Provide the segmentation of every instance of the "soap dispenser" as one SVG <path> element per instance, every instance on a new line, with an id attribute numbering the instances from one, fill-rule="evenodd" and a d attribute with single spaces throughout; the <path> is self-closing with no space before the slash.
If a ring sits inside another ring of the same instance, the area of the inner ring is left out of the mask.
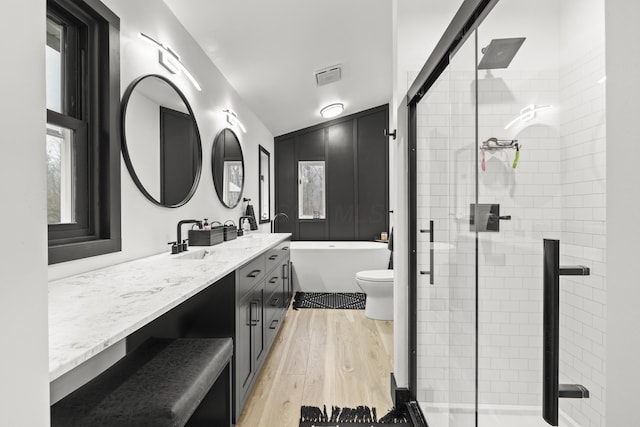
<path id="1" fill-rule="evenodd" d="M 243 218 L 242 228 L 244 231 L 244 233 L 249 233 L 249 232 L 251 229 L 249 221 L 245 218 L 244 220 Z"/>

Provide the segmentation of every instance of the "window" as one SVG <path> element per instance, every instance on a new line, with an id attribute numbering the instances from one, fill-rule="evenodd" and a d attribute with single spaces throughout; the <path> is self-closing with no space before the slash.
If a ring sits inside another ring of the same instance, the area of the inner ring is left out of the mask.
<path id="1" fill-rule="evenodd" d="M 299 219 L 326 219 L 325 184 L 325 161 L 300 161 L 298 164 L 298 174 L 299 184 L 298 189 Z"/>
<path id="2" fill-rule="evenodd" d="M 47 215 L 50 264 L 112 252 L 120 250 L 120 185 L 119 136 L 117 132 L 119 93 L 119 18 L 97 0 L 49 0 L 47 4 L 46 35 L 46 95 L 47 121 L 45 141 L 47 160 Z"/>

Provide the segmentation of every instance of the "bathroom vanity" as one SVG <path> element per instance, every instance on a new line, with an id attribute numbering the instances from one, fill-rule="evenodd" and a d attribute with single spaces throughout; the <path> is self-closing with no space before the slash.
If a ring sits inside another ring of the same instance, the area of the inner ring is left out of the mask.
<path id="1" fill-rule="evenodd" d="M 50 381 L 54 381 L 113 345 L 125 341 L 127 351 L 131 351 L 149 337 L 232 337 L 234 341 L 233 371 L 234 419 L 239 416 L 283 320 L 292 295 L 289 254 L 289 234 L 265 234 L 256 233 L 214 246 L 193 248 L 179 255 L 161 254 L 66 278 L 49 283 L 49 349 Z"/>

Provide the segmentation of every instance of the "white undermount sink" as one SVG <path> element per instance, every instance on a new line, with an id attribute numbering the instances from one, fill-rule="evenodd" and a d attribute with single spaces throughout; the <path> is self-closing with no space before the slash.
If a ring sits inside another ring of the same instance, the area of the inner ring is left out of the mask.
<path id="1" fill-rule="evenodd" d="M 214 255 L 215 251 L 208 249 L 203 249 L 205 250 L 189 251 L 176 256 L 173 256 L 172 259 L 189 260 L 202 260 L 210 257 Z"/>

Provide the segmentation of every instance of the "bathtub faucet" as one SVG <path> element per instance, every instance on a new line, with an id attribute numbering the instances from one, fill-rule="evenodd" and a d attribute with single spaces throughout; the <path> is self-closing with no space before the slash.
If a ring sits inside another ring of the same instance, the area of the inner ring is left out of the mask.
<path id="1" fill-rule="evenodd" d="M 280 212 L 275 215 L 271 222 L 271 233 L 274 233 L 275 231 L 275 226 L 276 220 L 280 217 L 284 217 L 285 219 L 284 218 L 285 223 L 288 222 L 289 217 L 288 216 L 286 213 Z"/>

